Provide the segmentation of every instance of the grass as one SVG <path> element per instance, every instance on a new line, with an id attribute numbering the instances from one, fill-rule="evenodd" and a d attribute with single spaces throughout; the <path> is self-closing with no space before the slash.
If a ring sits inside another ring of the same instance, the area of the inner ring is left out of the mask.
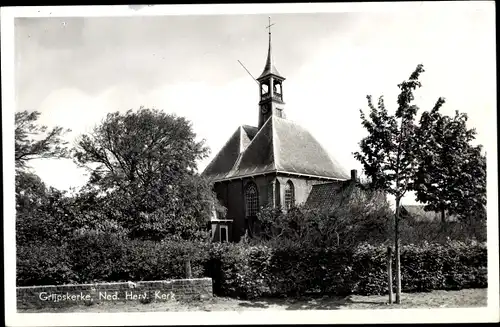
<path id="1" fill-rule="evenodd" d="M 18 313 L 33 312 L 87 312 L 91 313 L 104 312 L 137 312 L 196 311 L 236 311 L 259 310 L 308 310 L 315 309 L 324 310 L 347 309 L 393 309 L 416 308 L 449 308 L 472 307 L 483 307 L 487 305 L 487 289 L 466 289 L 457 291 L 435 291 L 427 293 L 411 293 L 402 295 L 402 303 L 398 305 L 388 305 L 388 296 L 361 296 L 353 295 L 346 297 L 331 297 L 333 296 L 278 299 L 240 300 L 231 298 L 217 297 L 207 300 L 187 303 L 173 302 L 156 302 L 145 304 L 137 302 L 115 302 L 109 301 L 89 306 L 79 305 L 63 308 L 25 309 L 20 309 Z"/>

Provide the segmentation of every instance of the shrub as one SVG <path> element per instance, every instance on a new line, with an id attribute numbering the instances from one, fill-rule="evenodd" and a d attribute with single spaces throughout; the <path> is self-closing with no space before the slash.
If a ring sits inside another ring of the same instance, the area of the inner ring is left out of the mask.
<path id="1" fill-rule="evenodd" d="M 54 285 L 66 283 L 72 283 L 77 281 L 77 277 L 71 266 L 71 261 L 68 255 L 65 247 L 45 245 L 17 246 L 16 271 L 17 286 L 46 285 Z"/>
<path id="2" fill-rule="evenodd" d="M 268 293 L 265 288 L 264 280 L 269 274 L 267 268 L 270 255 L 269 248 L 262 246 L 249 246 L 242 243 L 237 244 L 225 243 L 212 243 L 210 249 L 210 259 L 207 261 L 206 270 L 207 275 L 213 278 L 214 284 L 214 292 L 218 294 L 245 298 L 249 299 L 258 297 Z"/>
<path id="3" fill-rule="evenodd" d="M 218 295 L 245 298 L 299 296 L 314 293 L 340 295 L 357 294 L 366 295 L 387 293 L 386 247 L 367 244 L 361 244 L 352 250 L 333 247 L 315 247 L 284 240 L 274 240 L 255 245 L 243 243 L 209 243 L 186 241 L 176 238 L 160 242 L 129 239 L 120 233 L 112 233 L 104 231 L 83 231 L 61 247 L 45 245 L 18 247 L 17 268 L 17 286 L 96 282 L 100 281 L 157 280 L 185 278 L 185 262 L 190 259 L 192 277 L 211 276 L 214 283 L 214 293 Z M 455 241 L 442 244 L 425 243 L 420 245 L 403 245 L 401 251 L 402 275 L 402 292 L 417 292 L 441 289 L 446 290 L 487 287 L 487 249 L 484 243 Z"/>
<path id="4" fill-rule="evenodd" d="M 123 263 L 126 250 L 126 238 L 122 235 L 103 232 L 89 231 L 73 237 L 69 242 L 69 254 L 72 260 L 72 267 L 78 277 L 78 283 L 88 283 L 104 281 L 115 281 L 127 279 L 127 267 Z"/>
<path id="5" fill-rule="evenodd" d="M 132 240 L 120 235 L 104 233 L 87 233 L 74 239 L 72 248 L 73 268 L 77 274 L 80 282 L 108 281 L 147 280 L 159 280 L 185 278 L 186 274 L 185 266 L 186 260 L 190 259 L 192 277 L 202 277 L 204 270 L 204 264 L 208 256 L 207 249 L 201 242 L 190 242 L 177 239 L 173 240 L 165 240 L 161 242 L 136 240 Z"/>
<path id="6" fill-rule="evenodd" d="M 208 249 L 205 243 L 197 242 L 191 242 L 179 240 L 165 240 L 161 242 L 133 240 L 128 243 L 126 249 L 126 253 L 123 259 L 123 264 L 128 267 L 127 272 L 128 280 L 151 280 L 180 279 L 186 277 L 185 263 L 189 259 L 193 278 L 202 277 L 204 273 L 204 267 L 205 263 L 208 258 Z"/>
<path id="7" fill-rule="evenodd" d="M 17 264 L 17 286 L 80 283 L 155 280 L 177 279 L 186 277 L 185 263 L 188 258 L 190 261 L 192 278 L 203 277 L 205 264 L 208 259 L 208 244 L 199 242 L 191 242 L 175 239 L 159 242 L 135 240 L 130 240 L 120 233 L 109 233 L 105 231 L 88 230 L 77 233 L 63 247 L 47 245 L 18 247 Z"/>
<path id="8" fill-rule="evenodd" d="M 286 242 L 280 243 L 274 242 L 272 246 L 262 244 L 257 246 L 244 244 L 214 244 L 211 248 L 211 255 L 208 265 L 208 275 L 214 279 L 214 292 L 219 295 L 249 298 L 263 296 L 298 296 L 317 292 L 340 295 L 355 294 L 365 295 L 386 294 L 388 286 L 386 247 L 361 244 L 353 251 L 334 248 L 312 248 Z M 474 243 L 452 242 L 445 244 L 427 244 L 420 246 L 411 245 L 403 246 L 401 251 L 402 273 L 402 292 L 416 292 L 440 289 L 449 290 L 454 289 L 487 287 L 486 248 L 484 244 Z"/>
<path id="9" fill-rule="evenodd" d="M 388 223 L 393 215 L 383 193 L 376 191 L 365 190 L 353 185 L 342 186 L 337 196 L 331 202 L 329 206 L 319 207 L 310 207 L 306 205 L 300 205 L 284 211 L 280 208 L 266 207 L 258 212 L 259 233 L 258 237 L 264 240 L 286 240 L 308 247 L 312 246 L 325 248 L 333 246 L 347 248 L 351 248 L 362 242 L 370 242 L 378 244 L 387 239 L 388 231 Z"/>

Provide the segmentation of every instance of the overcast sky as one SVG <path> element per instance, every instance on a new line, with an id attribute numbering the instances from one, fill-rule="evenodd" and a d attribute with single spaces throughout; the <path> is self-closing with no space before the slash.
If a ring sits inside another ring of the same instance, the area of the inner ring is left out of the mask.
<path id="1" fill-rule="evenodd" d="M 240 15 L 139 16 L 131 17 L 62 17 L 16 18 L 15 23 L 15 110 L 39 110 L 42 114 L 40 122 L 49 126 L 60 125 L 72 129 L 70 139 L 89 130 L 109 112 L 136 109 L 141 106 L 154 107 L 189 118 L 198 137 L 205 139 L 212 152 L 210 158 L 198 164 L 201 172 L 240 124 L 256 125 L 258 116 L 258 86 L 239 64 L 239 59 L 256 78 L 262 72 L 266 58 L 268 13 Z M 364 133 L 360 123 L 359 109 L 367 110 L 366 95 L 385 96 L 390 111 L 395 109 L 398 83 L 406 79 L 420 62 L 426 71 L 422 76 L 423 87 L 417 92 L 417 102 L 423 110 L 430 109 L 440 95 L 447 99 L 442 112 L 453 114 L 455 110 L 468 113 L 471 127 L 478 129 L 477 142 L 488 148 L 495 148 L 496 130 L 496 68 L 494 7 L 456 6 L 451 5 L 392 11 L 290 14 L 271 13 L 273 24 L 273 52 L 277 68 L 286 79 L 283 87 L 286 115 L 309 130 L 346 170 L 362 168 L 352 155 Z M 33 163 L 37 173 L 50 185 L 63 189 L 81 186 L 87 179 L 70 160 L 41 160 Z"/>

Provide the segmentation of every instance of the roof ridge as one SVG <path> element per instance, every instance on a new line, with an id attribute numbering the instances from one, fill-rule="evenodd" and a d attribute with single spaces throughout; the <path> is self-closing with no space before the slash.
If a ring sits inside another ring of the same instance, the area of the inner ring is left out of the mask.
<path id="1" fill-rule="evenodd" d="M 240 153 L 235 163 L 229 172 L 228 175 L 230 175 L 232 171 L 238 168 L 241 162 L 241 160 L 245 154 L 247 150 L 251 147 L 254 142 L 254 141 L 258 139 L 258 135 L 261 133 L 264 128 L 269 122 L 271 120 L 272 116 L 270 117 L 269 117 L 263 125 L 257 132 L 253 138 L 250 142 L 246 147 L 244 151 Z"/>

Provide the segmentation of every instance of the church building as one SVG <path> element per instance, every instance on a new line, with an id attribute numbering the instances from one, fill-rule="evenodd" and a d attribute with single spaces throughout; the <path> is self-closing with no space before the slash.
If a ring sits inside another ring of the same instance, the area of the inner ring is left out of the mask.
<path id="1" fill-rule="evenodd" d="M 295 122 L 286 119 L 284 96 L 284 77 L 277 70 L 273 59 L 270 26 L 269 27 L 269 46 L 264 70 L 257 80 L 260 85 L 260 100 L 258 104 L 258 126 L 244 125 L 237 127 L 233 134 L 202 173 L 213 183 L 213 188 L 221 205 L 227 209 L 225 217 L 214 217 L 211 222 L 213 241 L 238 241 L 246 233 L 250 234 L 258 212 L 264 206 L 282 207 L 286 209 L 299 204 L 316 203 L 320 200 L 327 200 L 328 195 L 350 180 L 356 180 L 356 171 L 352 169 L 350 177 L 308 131 Z"/>

